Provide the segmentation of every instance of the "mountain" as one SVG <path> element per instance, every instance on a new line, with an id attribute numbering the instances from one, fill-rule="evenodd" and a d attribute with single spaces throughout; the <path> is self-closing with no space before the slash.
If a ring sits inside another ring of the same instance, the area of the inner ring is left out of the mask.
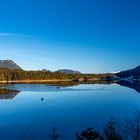
<path id="1" fill-rule="evenodd" d="M 124 71 L 122 71 L 118 73 L 114 74 L 121 78 L 124 78 L 133 77 L 137 79 L 139 79 L 140 77 L 140 66 L 137 66 L 136 68 Z"/>
<path id="2" fill-rule="evenodd" d="M 4 68 L 13 69 L 21 69 L 20 66 L 17 65 L 14 61 L 10 60 L 0 60 L 0 68 Z"/>
<path id="3" fill-rule="evenodd" d="M 63 69 L 59 70 L 55 71 L 55 72 L 68 74 L 81 74 L 81 72 L 73 70 L 66 69 Z"/>
<path id="4" fill-rule="evenodd" d="M 43 69 L 40 71 L 47 72 L 51 72 L 51 71 L 47 69 Z"/>

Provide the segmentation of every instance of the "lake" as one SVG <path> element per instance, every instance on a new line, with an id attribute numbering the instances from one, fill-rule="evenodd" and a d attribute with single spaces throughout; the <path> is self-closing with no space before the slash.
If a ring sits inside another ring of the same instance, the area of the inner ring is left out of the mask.
<path id="1" fill-rule="evenodd" d="M 24 139 L 24 133 L 32 137 L 33 134 L 33 140 L 43 140 L 48 139 L 48 135 L 51 133 L 51 129 L 53 122 L 57 128 L 57 133 L 61 135 L 60 140 L 75 140 L 75 132 L 80 132 L 87 127 L 93 127 L 99 130 L 104 126 L 105 122 L 109 120 L 111 116 L 121 120 L 124 119 L 133 113 L 135 108 L 140 107 L 140 93 L 136 89 L 130 88 L 116 84 L 84 84 L 80 85 L 63 87 L 57 86 L 50 86 L 46 84 L 11 84 L 1 87 L 2 88 L 13 90 L 13 92 L 6 94 L 0 94 L 0 140 L 9 140 Z"/>

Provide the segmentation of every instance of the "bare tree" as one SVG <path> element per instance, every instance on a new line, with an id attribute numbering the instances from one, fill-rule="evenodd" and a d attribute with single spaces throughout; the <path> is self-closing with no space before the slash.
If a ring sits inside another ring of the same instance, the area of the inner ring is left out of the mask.
<path id="1" fill-rule="evenodd" d="M 120 123 L 120 127 L 122 132 L 125 137 L 125 138 L 129 139 L 130 138 L 134 140 L 140 140 L 140 110 L 139 112 L 138 107 L 135 111 L 134 115 L 126 119 L 127 120 L 123 123 Z"/>
<path id="2" fill-rule="evenodd" d="M 54 123 L 53 121 L 52 131 L 51 129 L 51 134 L 49 135 L 50 139 L 51 140 L 59 140 L 57 139 L 61 136 L 59 135 L 58 135 L 56 131 L 57 129 L 54 124 Z"/>
<path id="3" fill-rule="evenodd" d="M 106 124 L 104 128 L 104 130 L 105 140 L 123 140 L 122 136 L 120 135 L 117 129 L 117 123 L 113 117 L 111 117 L 111 118 Z"/>
<path id="4" fill-rule="evenodd" d="M 19 140 L 34 140 L 34 135 L 31 130 L 30 127 L 26 127 L 28 128 L 26 129 L 19 128 L 19 130 L 17 138 Z"/>

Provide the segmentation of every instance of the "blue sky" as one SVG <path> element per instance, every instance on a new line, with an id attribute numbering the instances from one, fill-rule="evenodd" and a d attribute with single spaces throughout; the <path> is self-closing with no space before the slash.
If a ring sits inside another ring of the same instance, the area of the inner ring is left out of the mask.
<path id="1" fill-rule="evenodd" d="M 52 70 L 62 69 L 65 68 L 79 70 L 85 73 L 89 73 L 112 72 L 131 68 L 140 64 L 140 7 L 140 0 L 0 0 L 0 59 L 12 59 L 20 65 L 24 69 L 42 69 L 44 68 Z"/>

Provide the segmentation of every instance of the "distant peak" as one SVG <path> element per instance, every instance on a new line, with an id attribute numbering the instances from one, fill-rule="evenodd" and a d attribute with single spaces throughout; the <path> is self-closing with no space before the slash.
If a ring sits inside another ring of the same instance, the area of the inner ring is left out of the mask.
<path id="1" fill-rule="evenodd" d="M 135 68 L 136 69 L 140 70 L 140 65 Z"/>
<path id="2" fill-rule="evenodd" d="M 75 70 L 63 69 L 59 69 L 61 70 L 57 70 L 56 72 L 68 74 L 81 74 L 81 72 Z"/>
<path id="3" fill-rule="evenodd" d="M 21 69 L 19 65 L 16 64 L 13 60 L 9 59 L 5 60 L 0 60 L 0 68 L 4 68 L 13 69 Z"/>
<path id="4" fill-rule="evenodd" d="M 123 77 L 132 77 L 132 76 L 136 78 L 139 78 L 140 76 L 140 65 L 132 69 L 128 70 L 122 71 L 116 74 L 117 76 L 125 78 Z"/>

